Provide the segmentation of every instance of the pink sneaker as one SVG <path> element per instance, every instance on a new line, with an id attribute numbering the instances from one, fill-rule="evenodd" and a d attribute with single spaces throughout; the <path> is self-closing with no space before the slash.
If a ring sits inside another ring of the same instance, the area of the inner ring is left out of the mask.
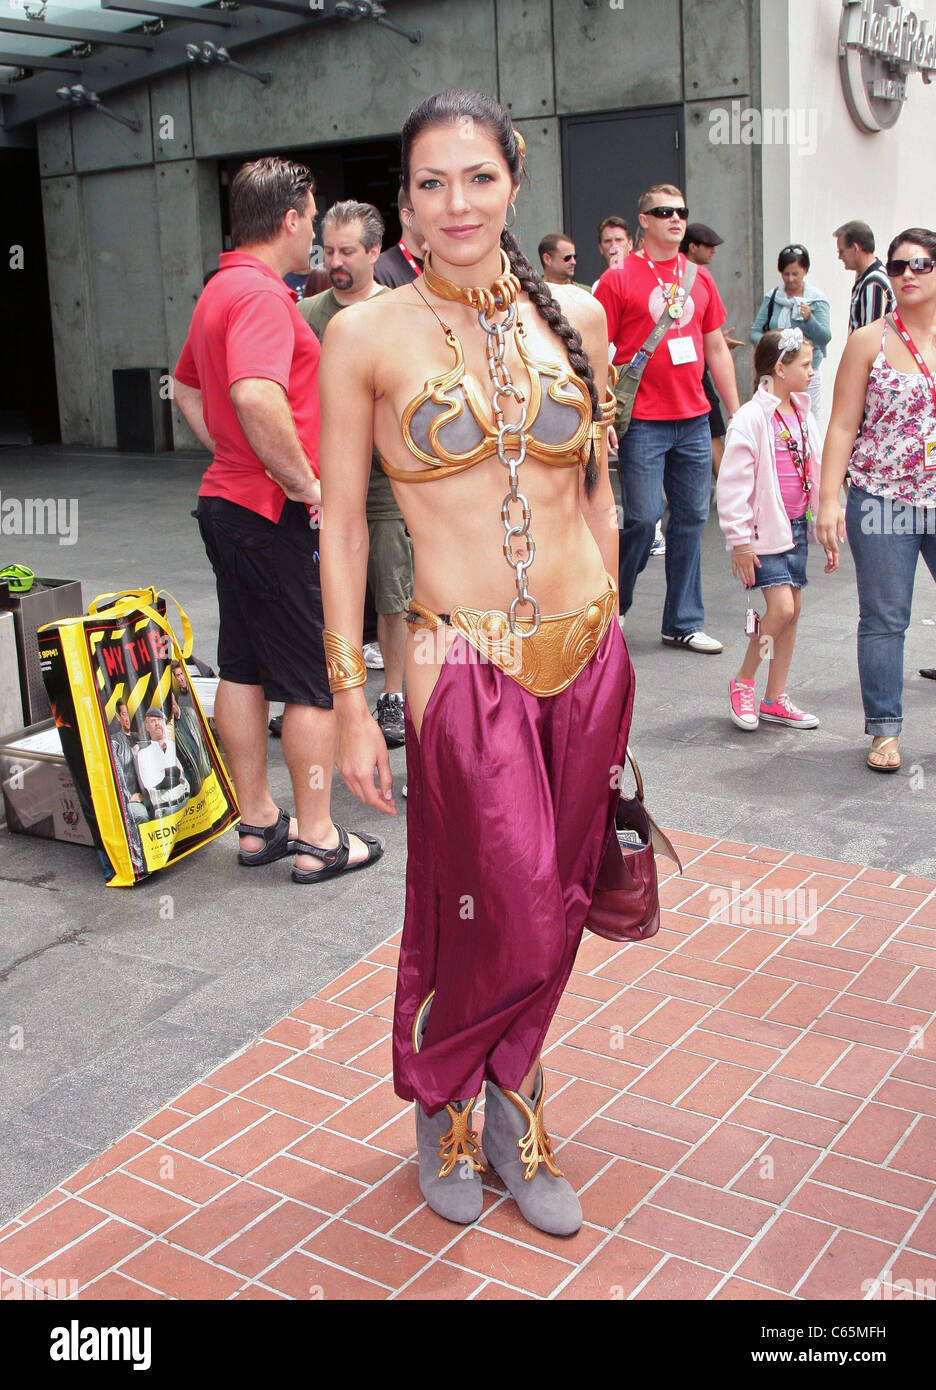
<path id="1" fill-rule="evenodd" d="M 801 710 L 792 703 L 784 691 L 772 702 L 760 701 L 760 718 L 766 721 L 804 729 L 812 729 L 819 726 L 819 720 L 815 715 Z"/>
<path id="2" fill-rule="evenodd" d="M 729 683 L 730 707 L 730 716 L 734 724 L 738 727 L 745 730 L 753 730 L 757 728 L 759 721 L 755 706 L 754 681 L 742 681 L 732 678 Z"/>

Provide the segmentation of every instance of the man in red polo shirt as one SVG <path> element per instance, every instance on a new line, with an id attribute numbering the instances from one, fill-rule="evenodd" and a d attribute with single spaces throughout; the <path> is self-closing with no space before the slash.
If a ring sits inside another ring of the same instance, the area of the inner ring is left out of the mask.
<path id="1" fill-rule="evenodd" d="M 174 399 L 191 428 L 214 457 L 201 482 L 196 517 L 217 581 L 220 616 L 218 656 L 221 676 L 214 714 L 241 809 L 239 863 L 255 867 L 296 853 L 295 882 L 313 882 L 377 860 L 383 849 L 374 837 L 335 826 L 329 813 L 335 730 L 322 638 L 323 622 L 315 509 L 322 499 L 318 477 L 318 340 L 298 311 L 282 276 L 308 270 L 316 213 L 312 175 L 306 167 L 271 156 L 242 166 L 231 185 L 230 206 L 234 251 L 221 254 L 220 267 L 201 294 L 174 375 Z M 294 819 L 274 804 L 266 777 L 268 701 L 283 701 L 283 748 L 297 805 Z"/>

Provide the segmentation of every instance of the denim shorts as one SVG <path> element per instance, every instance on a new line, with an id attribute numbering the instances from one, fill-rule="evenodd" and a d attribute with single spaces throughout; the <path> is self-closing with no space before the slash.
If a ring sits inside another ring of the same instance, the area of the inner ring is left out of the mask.
<path id="1" fill-rule="evenodd" d="M 755 579 L 752 588 L 761 589 L 786 584 L 796 588 L 804 588 L 807 584 L 806 568 L 808 548 L 806 516 L 791 520 L 794 549 L 778 554 L 759 554 L 760 567 L 755 567 Z"/>

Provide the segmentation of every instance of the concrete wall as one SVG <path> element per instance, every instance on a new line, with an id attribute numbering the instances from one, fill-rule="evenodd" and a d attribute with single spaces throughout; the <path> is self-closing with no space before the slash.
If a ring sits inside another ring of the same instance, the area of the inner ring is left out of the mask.
<path id="1" fill-rule="evenodd" d="M 559 125 L 563 115 L 685 103 L 687 195 L 694 217 L 716 226 L 725 238 L 714 267 L 732 323 L 750 322 L 756 297 L 751 230 L 760 218 L 752 203 L 758 181 L 757 150 L 717 147 L 708 138 L 710 110 L 736 96 L 749 101 L 756 90 L 759 45 L 750 40 L 759 0 L 607 0 L 595 10 L 571 0 L 411 0 L 393 6 L 392 19 L 425 34 L 420 47 L 373 24 L 331 25 L 256 45 L 236 55 L 242 63 L 275 73 L 269 87 L 228 69 L 182 70 L 111 98 L 112 109 L 143 120 L 139 135 L 90 111 L 60 114 L 40 124 L 39 136 L 63 432 L 66 442 L 115 445 L 111 372 L 113 365 L 173 365 L 206 269 L 221 249 L 216 161 L 230 157 L 396 135 L 413 104 L 444 86 L 481 87 L 507 104 L 526 140 L 528 180 L 518 207 L 517 233 L 531 260 L 543 232 L 563 223 Z M 192 438 L 176 414 L 175 444 L 190 447 Z"/>
<path id="2" fill-rule="evenodd" d="M 812 258 L 809 279 L 825 292 L 831 303 L 833 336 L 824 368 L 823 414 L 828 417 L 835 371 L 846 340 L 852 275 L 838 262 L 833 230 L 854 217 L 868 222 L 875 232 L 878 253 L 883 260 L 889 239 L 905 227 L 936 224 L 932 194 L 932 134 L 936 113 L 936 86 L 925 86 L 918 74 L 910 79 L 908 99 L 894 128 L 874 134 L 860 132 L 848 113 L 839 79 L 837 52 L 840 0 L 771 0 L 761 11 L 765 107 L 789 108 L 800 115 L 802 130 L 816 129 L 815 150 L 809 141 L 763 147 L 764 211 L 761 278 L 768 288 L 777 282 L 776 259 L 778 250 L 794 238 L 804 242 Z M 909 6 L 932 25 L 936 23 L 936 0 L 916 0 Z"/>

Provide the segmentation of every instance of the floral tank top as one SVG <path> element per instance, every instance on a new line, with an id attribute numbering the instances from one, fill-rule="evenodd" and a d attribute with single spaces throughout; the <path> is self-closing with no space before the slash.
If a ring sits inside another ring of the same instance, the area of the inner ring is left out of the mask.
<path id="1" fill-rule="evenodd" d="M 898 371 L 887 362 L 884 353 L 887 327 L 886 320 L 881 347 L 872 365 L 869 376 L 864 417 L 850 460 L 849 472 L 855 485 L 872 495 L 903 500 L 915 506 L 936 506 L 936 468 L 924 468 L 924 440 L 936 434 L 936 411 L 927 379 L 923 374 Z"/>

